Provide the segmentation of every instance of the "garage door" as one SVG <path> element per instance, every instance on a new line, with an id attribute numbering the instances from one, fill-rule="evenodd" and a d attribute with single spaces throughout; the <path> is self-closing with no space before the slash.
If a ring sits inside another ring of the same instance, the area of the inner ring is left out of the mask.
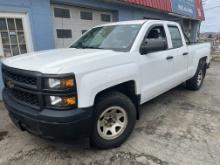
<path id="1" fill-rule="evenodd" d="M 56 48 L 62 48 L 67 47 L 71 44 L 79 37 L 88 30 L 97 25 L 107 23 L 112 21 L 112 13 L 110 12 L 103 11 L 97 10 L 78 7 L 67 6 L 57 5 L 52 5 L 53 18 L 54 30 L 55 44 Z"/>

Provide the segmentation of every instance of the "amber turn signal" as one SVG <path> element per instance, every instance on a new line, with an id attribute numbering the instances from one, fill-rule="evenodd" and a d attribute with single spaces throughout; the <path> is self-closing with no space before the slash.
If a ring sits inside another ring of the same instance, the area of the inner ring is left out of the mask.
<path id="1" fill-rule="evenodd" d="M 76 105 L 76 98 L 74 97 L 67 97 L 65 98 L 64 99 L 64 103 L 69 106 Z"/>
<path id="2" fill-rule="evenodd" d="M 63 80 L 63 83 L 66 88 L 70 88 L 74 87 L 74 80 L 72 79 L 66 79 L 68 80 Z"/>

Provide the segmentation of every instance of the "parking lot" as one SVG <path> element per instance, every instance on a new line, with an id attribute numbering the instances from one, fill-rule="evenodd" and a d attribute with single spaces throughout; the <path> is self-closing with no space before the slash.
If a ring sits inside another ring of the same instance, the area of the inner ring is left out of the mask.
<path id="1" fill-rule="evenodd" d="M 0 103 L 0 165 L 18 164 L 51 164 L 55 165 L 70 164 L 92 164 L 96 165 L 109 164 L 129 164 L 170 165 L 174 164 L 199 165 L 205 164 L 216 165 L 220 163 L 220 74 L 220 63 L 213 63 L 209 70 L 203 87 L 200 91 L 196 92 L 189 91 L 180 86 L 164 94 L 142 106 L 141 118 L 137 122 L 136 127 L 132 134 L 125 144 L 120 147 L 115 149 L 102 151 L 89 148 L 86 141 L 82 141 L 70 143 L 55 143 L 41 139 L 20 131 L 12 124 L 2 103 Z"/>

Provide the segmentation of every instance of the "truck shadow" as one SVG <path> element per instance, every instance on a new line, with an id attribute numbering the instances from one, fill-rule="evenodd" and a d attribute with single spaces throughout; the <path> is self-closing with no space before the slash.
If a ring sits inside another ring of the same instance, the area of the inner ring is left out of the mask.
<path id="1" fill-rule="evenodd" d="M 70 141 L 71 140 L 65 141 L 61 141 L 47 140 L 46 141 L 49 147 L 50 147 L 60 150 L 69 150 L 73 151 L 86 150 L 91 149 L 89 138 L 81 138 L 83 139 L 78 139 Z M 41 140 L 45 140 L 46 139 L 43 139 Z"/>

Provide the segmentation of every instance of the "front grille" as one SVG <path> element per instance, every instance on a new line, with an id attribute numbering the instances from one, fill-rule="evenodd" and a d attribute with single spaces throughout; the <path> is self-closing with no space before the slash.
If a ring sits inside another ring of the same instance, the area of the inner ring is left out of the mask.
<path id="1" fill-rule="evenodd" d="M 29 71 L 12 68 L 11 68 L 4 65 L 2 67 L 3 79 L 7 90 L 11 98 L 15 99 L 18 102 L 22 104 L 25 104 L 33 107 L 40 108 L 40 101 L 38 95 L 34 94 L 32 94 L 33 90 L 37 90 L 38 88 L 37 78 L 37 74 L 38 73 Z M 27 91 L 31 90 L 30 91 L 30 92 Z"/>
<path id="2" fill-rule="evenodd" d="M 53 107 L 49 107 L 48 103 L 47 102 L 47 96 L 60 95 L 77 95 L 76 92 L 76 88 L 73 89 L 68 91 L 64 90 L 60 90 L 60 91 L 45 89 L 42 85 L 44 83 L 44 79 L 45 79 L 52 75 L 45 75 L 39 72 L 24 70 L 9 67 L 3 64 L 2 65 L 2 70 L 3 82 L 4 80 L 6 94 L 8 94 L 10 99 L 18 103 L 33 108 L 38 111 L 44 109 L 42 108 L 51 108 L 56 109 L 56 108 Z M 63 74 L 65 75 L 60 75 L 60 77 L 69 77 L 75 76 L 71 74 L 69 75 Z M 71 107 L 64 107 L 63 109 L 67 109 Z M 62 108 L 58 107 L 57 109 L 62 109 Z"/>
<path id="3" fill-rule="evenodd" d="M 15 81 L 21 83 L 23 83 L 27 85 L 37 86 L 37 78 L 35 77 L 33 77 L 25 75 L 14 73 L 10 71 L 8 71 L 4 69 L 3 70 L 3 76 L 7 79 L 11 79 L 9 80 Z"/>
<path id="4" fill-rule="evenodd" d="M 39 107 L 40 105 L 39 100 L 37 95 L 22 91 L 14 89 L 12 90 L 10 90 L 10 94 L 16 99 L 20 101 L 30 105 Z"/>

